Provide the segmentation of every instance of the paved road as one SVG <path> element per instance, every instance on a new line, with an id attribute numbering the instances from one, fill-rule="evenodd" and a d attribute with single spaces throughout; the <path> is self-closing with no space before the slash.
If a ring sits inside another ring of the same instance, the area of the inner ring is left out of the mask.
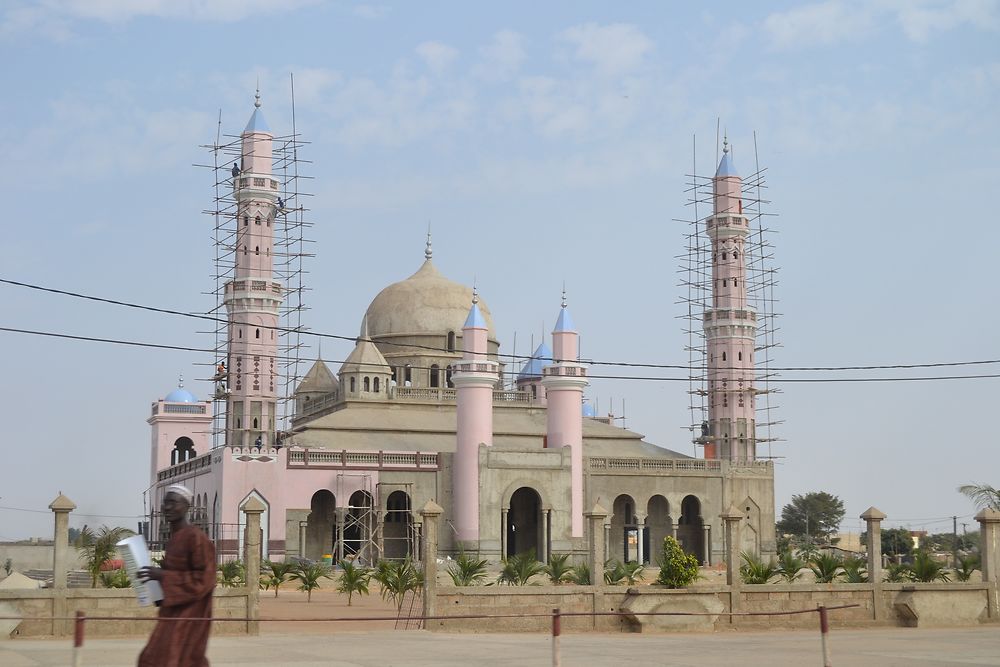
<path id="1" fill-rule="evenodd" d="M 270 635 L 254 638 L 218 637 L 210 642 L 210 660 L 214 666 L 233 665 L 316 667 L 468 667 L 543 667 L 551 664 L 551 638 L 542 635 L 450 634 L 419 631 L 371 631 L 321 635 Z M 562 636 L 562 666 L 615 667 L 628 664 L 712 667 L 754 666 L 775 667 L 822 665 L 818 632 L 800 631 L 715 633 L 711 634 L 632 635 L 572 634 Z M 1000 666 L 1000 625 L 954 629 L 909 629 L 833 630 L 831 640 L 833 664 L 839 667 L 918 667 L 983 665 Z M 63 667 L 70 664 L 71 644 L 69 640 L 21 640 L 0 641 L 0 665 L 7 667 Z M 84 650 L 84 666 L 116 667 L 134 664 L 144 641 L 132 639 L 88 640 Z"/>

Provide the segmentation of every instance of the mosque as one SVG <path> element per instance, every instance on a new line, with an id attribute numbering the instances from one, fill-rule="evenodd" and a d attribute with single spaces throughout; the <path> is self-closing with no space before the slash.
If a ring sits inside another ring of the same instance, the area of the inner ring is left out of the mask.
<path id="1" fill-rule="evenodd" d="M 563 295 L 550 344 L 543 342 L 520 368 L 509 369 L 486 301 L 473 289 L 447 279 L 435 264 L 429 235 L 422 263 L 410 277 L 383 288 L 361 316 L 356 346 L 336 373 L 317 359 L 295 390 L 290 431 L 277 433 L 278 380 L 276 330 L 283 289 L 273 273 L 274 222 L 281 209 L 277 181 L 272 176 L 272 134 L 264 120 L 259 97 L 241 139 L 243 167 L 234 169 L 231 186 L 238 206 L 234 277 L 225 286 L 229 349 L 219 381 L 225 406 L 225 445 L 212 448 L 212 400 L 200 400 L 181 386 L 151 405 L 151 505 L 158 508 L 167 485 L 182 482 L 195 492 L 193 517 L 215 541 L 220 554 L 238 555 L 244 542 L 240 508 L 252 497 L 264 503 L 262 544 L 265 558 L 358 558 L 368 564 L 383 558 L 419 557 L 420 509 L 429 499 L 444 507 L 441 552 L 472 551 L 492 560 L 531 550 L 543 561 L 551 554 L 586 554 L 585 514 L 598 504 L 608 510 L 605 532 L 608 558 L 653 563 L 663 536 L 672 535 L 705 565 L 720 562 L 723 552 L 722 511 L 734 504 L 745 514 L 738 531 L 741 548 L 764 556 L 775 553 L 773 463 L 755 458 L 753 363 L 755 314 L 747 304 L 743 247 L 749 227 L 742 211 L 741 182 L 727 149 L 714 179 L 715 211 L 704 223 L 713 245 L 713 300 L 703 319 L 708 348 L 709 418 L 701 434 L 706 458 L 694 458 L 645 441 L 641 435 L 594 414 L 583 400 L 589 369 L 578 356 L 579 332 Z M 167 528 L 154 511 L 150 517 L 150 539 L 162 538 Z"/>

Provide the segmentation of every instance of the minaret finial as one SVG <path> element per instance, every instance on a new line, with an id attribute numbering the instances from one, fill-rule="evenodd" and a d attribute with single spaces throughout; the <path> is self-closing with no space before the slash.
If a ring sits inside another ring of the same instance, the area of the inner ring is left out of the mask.
<path id="1" fill-rule="evenodd" d="M 725 154 L 729 152 L 727 133 L 727 131 L 724 135 L 723 148 L 723 153 Z"/>
<path id="2" fill-rule="evenodd" d="M 183 372 L 179 374 L 178 383 L 178 388 L 183 388 L 184 384 Z"/>
<path id="3" fill-rule="evenodd" d="M 477 279 L 474 275 L 474 281 L 472 297 L 472 301 L 473 305 L 478 304 L 479 300 L 477 284 Z"/>
<path id="4" fill-rule="evenodd" d="M 428 229 L 426 238 L 425 251 L 425 259 L 429 261 L 432 259 L 433 252 L 432 245 L 430 223 L 428 223 Z"/>
<path id="5" fill-rule="evenodd" d="M 256 90 L 255 98 L 255 102 L 254 106 L 257 108 L 261 107 L 260 95 L 259 82 L 259 77 L 258 75 Z"/>
<path id="6" fill-rule="evenodd" d="M 564 310 L 567 306 L 567 302 L 566 291 L 565 281 L 564 280 L 562 291 L 561 306 Z"/>

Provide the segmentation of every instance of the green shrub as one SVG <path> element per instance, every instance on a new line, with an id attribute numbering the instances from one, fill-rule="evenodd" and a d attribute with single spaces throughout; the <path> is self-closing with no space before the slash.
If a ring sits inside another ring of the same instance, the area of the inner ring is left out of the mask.
<path id="1" fill-rule="evenodd" d="M 569 581 L 578 585 L 591 585 L 591 571 L 589 565 L 585 563 L 581 563 L 571 568 L 569 576 Z"/>
<path id="2" fill-rule="evenodd" d="M 476 558 L 466 554 L 462 550 L 454 562 L 449 566 L 447 571 L 451 578 L 455 586 L 471 586 L 480 584 L 485 580 L 487 573 L 488 560 Z"/>
<path id="3" fill-rule="evenodd" d="M 371 572 L 366 568 L 360 565 L 356 565 L 349 561 L 343 560 L 340 565 L 342 571 L 339 578 L 337 591 L 348 594 L 348 605 L 351 606 L 353 593 L 356 593 L 368 595 L 368 584 L 371 577 Z"/>
<path id="4" fill-rule="evenodd" d="M 235 588 L 245 586 L 245 569 L 243 563 L 239 560 L 233 560 L 222 563 L 218 566 L 219 576 L 219 583 L 222 587 L 229 588 Z"/>
<path id="5" fill-rule="evenodd" d="M 548 562 L 544 569 L 544 573 L 549 577 L 550 582 L 557 585 L 568 580 L 572 567 L 568 561 L 571 554 L 550 554 Z"/>
<path id="6" fill-rule="evenodd" d="M 838 578 L 842 565 L 841 560 L 837 557 L 830 554 L 821 553 L 814 556 L 810 561 L 810 568 L 815 576 L 816 583 L 833 583 Z"/>
<path id="7" fill-rule="evenodd" d="M 526 585 L 535 576 L 541 574 L 545 571 L 545 565 L 536 560 L 534 549 L 509 557 L 503 561 L 503 568 L 497 582 L 501 584 L 514 585 Z"/>
<path id="8" fill-rule="evenodd" d="M 326 565 L 322 563 L 312 563 L 310 564 L 300 564 L 291 575 L 291 578 L 300 582 L 298 590 L 307 592 L 307 602 L 311 602 L 311 595 L 312 591 L 320 587 L 320 580 L 331 576 L 331 569 Z"/>
<path id="9" fill-rule="evenodd" d="M 779 568 L 771 561 L 765 562 L 749 552 L 743 551 L 740 555 L 743 562 L 739 571 L 742 582 L 746 584 L 767 584 L 773 578 L 779 575 Z"/>
<path id="10" fill-rule="evenodd" d="M 383 599 L 390 599 L 396 604 L 397 612 L 401 610 L 406 594 L 411 592 L 415 593 L 422 590 L 424 581 L 422 571 L 418 569 L 412 559 L 408 555 L 404 560 L 392 561 L 384 560 L 379 562 L 372 578 L 379 582 Z"/>
<path id="11" fill-rule="evenodd" d="M 101 572 L 99 578 L 102 585 L 106 588 L 122 589 L 131 587 L 131 582 L 125 569 L 116 569 L 107 571 Z"/>
<path id="12" fill-rule="evenodd" d="M 797 557 L 792 549 L 788 549 L 779 555 L 778 568 L 779 575 L 788 583 L 792 583 L 801 577 L 801 571 L 807 567 L 806 561 Z"/>
<path id="13" fill-rule="evenodd" d="M 693 555 L 685 553 L 675 538 L 671 536 L 666 536 L 663 541 L 660 554 L 657 560 L 659 567 L 659 573 L 655 583 L 671 588 L 682 588 L 688 586 L 699 577 L 698 568 L 699 568 L 698 559 Z"/>
<path id="14" fill-rule="evenodd" d="M 842 572 L 843 580 L 847 583 L 865 583 L 869 581 L 866 565 L 866 561 L 860 558 L 847 558 L 842 562 L 843 574 Z"/>
<path id="15" fill-rule="evenodd" d="M 975 556 L 968 556 L 970 557 L 961 558 L 955 569 L 956 580 L 964 582 L 970 581 L 972 575 L 979 567 L 979 559 Z"/>
<path id="16" fill-rule="evenodd" d="M 944 564 L 936 560 L 929 552 L 922 550 L 918 550 L 914 555 L 914 560 L 910 568 L 911 578 L 916 582 L 930 582 L 939 581 L 946 582 L 951 580 L 946 572 Z"/>

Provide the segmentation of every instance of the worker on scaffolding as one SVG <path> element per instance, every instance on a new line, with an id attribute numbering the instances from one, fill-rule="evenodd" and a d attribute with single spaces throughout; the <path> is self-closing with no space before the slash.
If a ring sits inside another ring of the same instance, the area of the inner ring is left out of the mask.
<path id="1" fill-rule="evenodd" d="M 216 368 L 216 373 L 213 379 L 216 384 L 216 397 L 224 397 L 228 393 L 226 384 L 227 378 L 227 369 L 224 361 L 220 361 Z"/>

